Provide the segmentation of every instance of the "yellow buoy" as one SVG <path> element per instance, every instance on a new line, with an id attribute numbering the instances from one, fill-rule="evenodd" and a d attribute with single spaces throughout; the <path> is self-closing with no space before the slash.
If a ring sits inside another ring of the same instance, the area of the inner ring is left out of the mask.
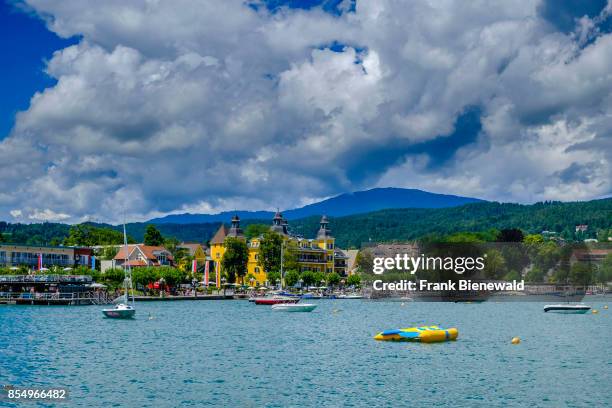
<path id="1" fill-rule="evenodd" d="M 608 305 L 604 305 L 604 307 L 603 308 L 607 310 L 608 309 Z"/>
<path id="2" fill-rule="evenodd" d="M 597 314 L 598 312 L 598 310 L 597 309 L 593 309 L 592 312 L 593 314 Z"/>
<path id="3" fill-rule="evenodd" d="M 513 337 L 511 341 L 512 344 L 520 344 L 521 341 L 519 337 Z"/>

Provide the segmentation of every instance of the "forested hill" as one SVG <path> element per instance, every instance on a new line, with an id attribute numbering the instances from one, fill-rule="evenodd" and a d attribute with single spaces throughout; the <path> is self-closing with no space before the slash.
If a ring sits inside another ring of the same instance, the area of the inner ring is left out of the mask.
<path id="1" fill-rule="evenodd" d="M 337 239 L 337 245 L 341 247 L 359 246 L 370 239 L 375 242 L 384 241 L 398 241 L 412 239 L 432 234 L 446 234 L 465 231 L 483 231 L 491 229 L 519 228 L 528 233 L 539 233 L 545 230 L 557 232 L 568 239 L 594 237 L 599 229 L 612 229 L 612 198 L 586 202 L 564 203 L 557 202 L 539 203 L 531 205 L 489 203 L 477 203 L 458 207 L 438 209 L 404 209 L 384 210 L 370 213 L 329 219 L 332 233 Z M 310 217 L 290 222 L 293 232 L 309 237 L 314 236 L 318 227 L 318 217 Z M 586 224 L 590 227 L 584 236 L 575 237 L 575 226 L 579 224 Z"/>
<path id="2" fill-rule="evenodd" d="M 364 241 L 396 241 L 412 239 L 432 234 L 445 234 L 466 231 L 483 231 L 491 229 L 519 228 L 528 233 L 538 233 L 544 230 L 554 231 L 569 239 L 595 237 L 600 230 L 612 230 L 612 198 L 583 202 L 563 203 L 557 202 L 539 203 L 531 205 L 505 204 L 487 202 L 470 204 L 458 207 L 435 209 L 392 209 L 342 217 L 330 217 L 330 227 L 339 247 L 359 247 Z M 62 243 L 69 233 L 70 226 L 65 224 L 46 223 L 42 224 L 9 224 L 2 222 L 0 228 L 4 241 L 8 242 L 46 245 Z M 207 242 L 218 228 L 219 223 L 180 224 L 164 224 L 156 225 L 165 237 L 175 237 L 183 241 Z M 310 238 L 314 237 L 319 226 L 319 215 L 290 221 L 291 232 Z M 144 234 L 145 223 L 132 223 L 127 225 L 128 235 L 141 242 Z M 589 225 L 587 234 L 575 235 L 575 226 L 579 224 Z M 255 223 L 269 224 L 271 220 L 245 220 L 243 227 Z M 103 224 L 94 224 L 98 227 L 120 230 L 120 227 Z"/>

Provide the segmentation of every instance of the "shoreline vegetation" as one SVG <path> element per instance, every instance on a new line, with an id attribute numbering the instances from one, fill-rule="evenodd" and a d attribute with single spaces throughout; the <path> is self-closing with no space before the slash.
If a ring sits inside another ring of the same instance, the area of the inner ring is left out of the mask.
<path id="1" fill-rule="evenodd" d="M 589 239 L 603 240 L 612 234 L 612 198 L 591 201 L 566 203 L 558 202 L 545 202 L 528 205 L 487 202 L 469 204 L 457 207 L 433 209 L 412 208 L 383 210 L 341 217 L 330 217 L 330 228 L 334 231 L 337 246 L 345 248 L 357 248 L 367 241 L 386 242 L 413 240 L 427 236 L 435 237 L 462 232 L 480 234 L 485 241 L 487 231 L 517 228 L 528 234 L 547 232 L 569 241 Z M 120 226 L 98 223 L 88 223 L 72 225 L 59 223 L 20 224 L 0 221 L 0 242 L 33 245 L 107 245 L 120 243 Z M 213 236 L 221 223 L 177 224 L 166 223 L 154 225 L 165 236 L 174 238 L 178 241 L 206 242 Z M 319 216 L 312 216 L 292 221 L 292 232 L 305 236 L 312 236 L 318 228 Z M 143 241 L 148 223 L 128 223 L 127 229 L 130 242 Z M 246 219 L 241 221 L 246 228 L 254 224 L 268 224 L 268 220 Z M 588 225 L 588 230 L 576 232 L 576 225 Z"/>

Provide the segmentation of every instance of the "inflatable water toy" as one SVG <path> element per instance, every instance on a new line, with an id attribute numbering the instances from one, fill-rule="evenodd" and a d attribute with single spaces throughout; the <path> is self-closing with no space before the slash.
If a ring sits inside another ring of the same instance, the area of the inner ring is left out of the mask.
<path id="1" fill-rule="evenodd" d="M 437 326 L 424 326 L 418 327 L 389 330 L 378 333 L 374 338 L 375 340 L 386 341 L 406 341 L 428 343 L 456 340 L 458 336 L 458 330 L 455 328 L 444 329 Z"/>

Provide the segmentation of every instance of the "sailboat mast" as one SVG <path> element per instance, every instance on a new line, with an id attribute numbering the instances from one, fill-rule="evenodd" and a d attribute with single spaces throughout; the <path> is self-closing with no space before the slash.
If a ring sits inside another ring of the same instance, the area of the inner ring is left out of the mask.
<path id="1" fill-rule="evenodd" d="M 280 284 L 281 292 L 283 289 L 283 260 L 284 256 L 283 255 L 284 244 L 284 240 L 281 236 L 281 249 L 280 276 Z"/>
<path id="2" fill-rule="evenodd" d="M 131 288 L 131 278 L 132 280 L 131 266 L 129 263 L 129 250 L 127 241 L 126 226 L 124 220 L 123 229 L 124 241 L 125 253 L 126 253 L 125 257 L 125 261 L 127 265 L 127 273 L 125 273 L 124 278 L 125 293 L 126 299 L 126 304 L 129 303 L 128 284 L 128 278 L 129 280 L 129 285 Z M 132 304 L 134 304 L 134 298 L 132 294 Z"/>

